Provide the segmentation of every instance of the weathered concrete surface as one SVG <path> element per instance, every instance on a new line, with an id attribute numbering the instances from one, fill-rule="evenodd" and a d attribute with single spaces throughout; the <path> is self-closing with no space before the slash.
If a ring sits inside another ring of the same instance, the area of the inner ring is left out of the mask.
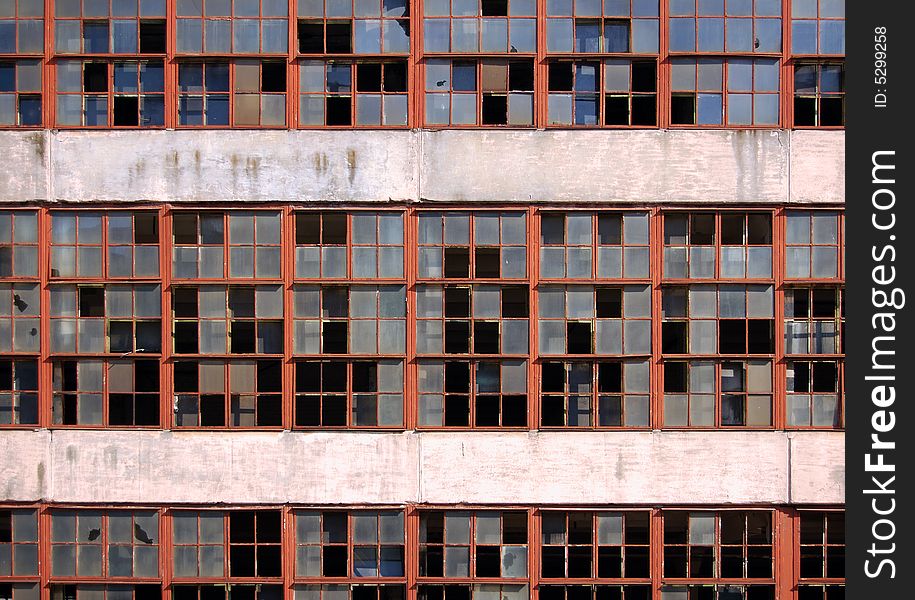
<path id="1" fill-rule="evenodd" d="M 656 202 L 799 202 L 844 203 L 844 132 L 771 130 L 495 131 L 489 130 L 395 131 L 194 131 L 88 131 L 0 132 L 0 201 L 284 201 L 429 201 Z"/>
<path id="2" fill-rule="evenodd" d="M 0 438 L 0 501 L 24 501 L 142 503 L 208 503 L 397 504 L 401 503 L 684 504 L 790 503 L 833 504 L 844 502 L 843 434 L 839 432 L 557 432 L 297 433 L 105 431 L 5 431 Z"/>

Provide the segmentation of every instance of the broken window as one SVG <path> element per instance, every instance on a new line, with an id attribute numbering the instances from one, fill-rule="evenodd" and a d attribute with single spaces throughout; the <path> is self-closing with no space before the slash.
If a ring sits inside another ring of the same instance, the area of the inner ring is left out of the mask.
<path id="1" fill-rule="evenodd" d="M 551 2 L 547 8 L 546 31 L 547 53 L 624 53 L 657 54 L 659 49 L 659 0 L 623 0 L 603 3 L 597 2 L 573 2 Z"/>
<path id="2" fill-rule="evenodd" d="M 164 64 L 162 60 L 131 61 L 63 60 L 56 63 L 57 98 L 56 117 L 58 127 L 163 127 L 165 123 Z"/>
<path id="3" fill-rule="evenodd" d="M 772 583 L 764 586 L 745 586 L 749 589 L 758 588 L 749 593 L 723 597 L 751 600 L 774 597 L 773 534 L 773 516 L 771 511 L 753 511 L 692 512 L 680 511 L 663 511 L 663 579 L 689 578 L 710 586 L 717 582 L 725 583 L 729 580 L 756 579 Z M 731 585 L 723 586 L 719 584 L 718 598 L 722 598 L 720 590 Z M 688 596 L 703 598 L 700 591 L 699 596 Z"/>
<path id="4" fill-rule="evenodd" d="M 793 123 L 795 127 L 842 127 L 845 123 L 845 62 L 817 62 L 815 63 L 797 63 L 794 68 L 794 80 Z"/>
<path id="5" fill-rule="evenodd" d="M 670 52 L 731 53 L 782 53 L 782 23 L 781 19 L 782 3 L 777 0 L 729 1 L 726 8 L 724 2 L 700 2 L 698 6 L 691 1 L 670 0 Z"/>
<path id="6" fill-rule="evenodd" d="M 527 361 L 444 361 L 424 361 L 418 364 L 418 376 L 419 412 L 418 423 L 420 427 L 527 427 Z"/>
<path id="7" fill-rule="evenodd" d="M 785 277 L 791 279 L 834 279 L 844 275 L 844 266 L 840 271 L 839 264 L 839 257 L 844 255 L 844 232 L 840 232 L 841 223 L 838 213 L 833 211 L 789 211 L 786 216 L 786 224 Z"/>
<path id="8" fill-rule="evenodd" d="M 317 354 L 363 354 L 404 355 L 406 338 L 406 288 L 402 286 L 313 286 L 299 285 L 294 287 L 294 330 L 293 353 L 302 355 Z"/>
<path id="9" fill-rule="evenodd" d="M 384 360 L 380 361 L 299 361 L 295 367 L 295 426 L 300 427 L 404 427 L 404 360 Z"/>
<path id="10" fill-rule="evenodd" d="M 540 279 L 613 279 L 624 278 L 647 279 L 649 275 L 649 226 L 647 213 L 601 213 L 571 212 L 563 213 L 545 212 L 540 214 L 541 241 L 540 260 Z"/>
<path id="11" fill-rule="evenodd" d="M 800 511 L 798 519 L 800 554 L 798 575 L 798 600 L 831 600 L 845 597 L 845 511 Z"/>
<path id="12" fill-rule="evenodd" d="M 492 285 L 448 286 L 419 285 L 416 290 L 417 298 L 416 310 L 417 354 L 507 354 L 524 355 L 528 354 L 529 322 L 529 291 L 527 286 L 498 286 Z"/>
<path id="13" fill-rule="evenodd" d="M 42 64 L 40 60 L 2 60 L 0 64 L 0 127 L 39 127 L 43 124 L 42 105 Z M 0 21 L 0 31 L 4 30 L 3 25 Z M 4 37 L 0 32 L 0 40 Z M 41 7 L 41 3 L 35 3 Z"/>
<path id="14" fill-rule="evenodd" d="M 524 511 L 482 511 L 421 511 L 419 518 L 419 578 L 475 579 L 480 578 L 503 579 L 528 579 L 528 514 Z"/>
<path id="15" fill-rule="evenodd" d="M 59 3 L 55 8 L 54 31 L 55 49 L 56 53 L 109 54 L 166 54 L 166 8 L 164 2 L 150 2 L 146 0 L 117 0 L 97 2 L 90 0 Z"/>
<path id="16" fill-rule="evenodd" d="M 357 63 L 345 61 L 302 60 L 299 64 L 299 124 L 304 127 L 341 126 L 403 127 L 407 125 L 408 107 L 408 66 L 406 61 L 361 61 Z"/>
<path id="17" fill-rule="evenodd" d="M 479 584 L 453 583 L 442 585 L 437 585 L 424 583 L 417 586 L 417 599 L 422 600 L 483 600 L 489 598 L 501 598 L 505 600 L 529 600 L 531 593 L 528 584 L 507 584 L 491 583 Z"/>
<path id="18" fill-rule="evenodd" d="M 775 600 L 775 587 L 770 585 L 736 585 L 695 584 L 691 585 L 664 585 L 661 589 L 661 600 Z"/>
<path id="19" fill-rule="evenodd" d="M 845 321 L 844 292 L 842 288 L 822 287 L 813 288 L 789 288 L 785 290 L 785 354 L 844 354 L 844 333 Z"/>
<path id="20" fill-rule="evenodd" d="M 334 583 L 332 584 L 300 584 L 293 587 L 293 600 L 404 600 L 406 596 L 405 584 L 344 584 Z"/>
<path id="21" fill-rule="evenodd" d="M 671 60 L 671 121 L 672 125 L 725 126 L 746 127 L 750 126 L 773 127 L 778 126 L 780 117 L 779 102 L 780 71 L 778 58 L 680 58 Z"/>
<path id="22" fill-rule="evenodd" d="M 40 348 L 39 322 L 40 302 L 40 285 L 36 283 L 0 283 L 0 352 L 11 353 L 38 353 Z"/>
<path id="23" fill-rule="evenodd" d="M 470 125 L 523 127 L 534 124 L 534 60 L 478 59 L 429 59 L 424 62 L 425 88 L 424 120 L 426 125 L 437 126 L 449 125 L 460 126 Z"/>
<path id="24" fill-rule="evenodd" d="M 183 511 L 172 511 L 173 575 L 174 579 L 217 578 L 234 587 L 235 579 L 259 579 L 265 583 L 280 582 L 283 572 L 281 541 L 283 526 L 283 512 L 278 510 Z"/>
<path id="25" fill-rule="evenodd" d="M 662 353 L 670 355 L 687 354 L 773 354 L 775 350 L 773 285 L 695 285 L 687 287 L 664 287 L 662 293 Z"/>
<path id="26" fill-rule="evenodd" d="M 295 511 L 295 579 L 334 578 L 335 582 L 365 578 L 394 578 L 401 579 L 405 577 L 405 524 L 403 511 Z M 307 589 L 313 593 L 320 590 L 320 586 L 307 586 L 302 592 Z M 296 599 L 309 596 L 296 590 Z M 369 588 L 368 597 L 373 597 L 374 589 Z"/>
<path id="27" fill-rule="evenodd" d="M 527 273 L 526 256 L 526 240 L 527 226 L 525 213 L 519 212 L 515 213 L 479 212 L 470 214 L 457 212 L 441 213 L 423 213 L 419 214 L 419 256 L 418 277 L 422 279 L 468 279 L 472 278 L 485 279 L 499 278 L 506 279 L 524 279 Z"/>
<path id="28" fill-rule="evenodd" d="M 216 127 L 229 125 L 230 103 L 230 62 L 181 62 L 178 66 L 178 122 L 180 126 L 197 127 Z"/>
<path id="29" fill-rule="evenodd" d="M 655 126 L 657 122 L 657 96 L 656 65 L 655 61 L 631 61 L 623 58 L 601 61 L 552 61 L 548 67 L 548 125 L 589 127 L 612 126 Z"/>
<path id="30" fill-rule="evenodd" d="M 791 55 L 845 55 L 845 2 L 840 0 L 796 0 L 792 3 L 791 26 Z"/>
<path id="31" fill-rule="evenodd" d="M 745 361 L 665 361 L 663 366 L 664 384 L 664 425 L 668 427 L 772 427 L 772 363 L 768 360 L 749 360 Z"/>
<path id="32" fill-rule="evenodd" d="M 541 427 L 649 427 L 649 361 L 601 362 L 557 362 L 549 361 L 541 363 L 540 379 L 541 391 Z"/>
<path id="33" fill-rule="evenodd" d="M 77 577 L 128 578 L 157 578 L 159 574 L 159 526 L 158 513 L 152 510 L 110 511 L 84 510 L 53 510 L 51 514 L 51 580 Z"/>
<path id="34" fill-rule="evenodd" d="M 29 578 L 38 576 L 38 510 L 31 508 L 0 508 L 0 581 L 8 577 L 16 577 Z M 31 584 L 24 584 L 22 593 L 24 598 L 30 594 Z M 29 600 L 37 600 L 37 593 Z M 8 594 L 4 598 L 11 598 Z"/>
<path id="35" fill-rule="evenodd" d="M 174 338 L 174 352 L 178 354 L 282 354 L 284 350 L 283 307 L 283 288 L 277 285 L 259 285 L 255 286 L 206 286 L 173 288 Z"/>
<path id="36" fill-rule="evenodd" d="M 39 421 L 38 402 L 38 364 L 37 360 L 24 359 L 26 360 L 0 360 L 0 425 L 38 425 Z"/>
<path id="37" fill-rule="evenodd" d="M 772 274 L 772 213 L 727 213 L 720 214 L 721 243 L 719 263 L 721 278 L 770 278 Z"/>
<path id="38" fill-rule="evenodd" d="M 161 600 L 163 593 L 161 584 L 129 584 L 120 583 L 116 584 L 50 584 L 50 600 Z"/>
<path id="39" fill-rule="evenodd" d="M 283 600 L 283 585 L 262 583 L 256 584 L 242 584 L 234 583 L 230 585 L 218 584 L 184 585 L 171 585 L 173 600 Z"/>
<path id="40" fill-rule="evenodd" d="M 424 52 L 429 53 L 513 53 L 532 54 L 536 52 L 536 3 L 532 0 L 450 0 L 424 3 Z"/>
<path id="41" fill-rule="evenodd" d="M 419 214 L 419 279 L 524 279 L 527 275 L 527 216 L 521 212 L 514 213 L 482 212 L 472 213 L 424 213 Z"/>
<path id="42" fill-rule="evenodd" d="M 844 422 L 844 389 L 841 383 L 840 374 L 843 364 L 832 361 L 788 361 L 786 366 L 787 416 L 787 426 L 792 427 L 814 427 L 841 428 Z"/>
<path id="43" fill-rule="evenodd" d="M 272 211 L 220 213 L 216 212 L 186 213 L 173 213 L 172 220 L 174 248 L 173 253 L 173 277 L 180 279 L 281 279 L 281 213 Z"/>
<path id="44" fill-rule="evenodd" d="M 52 363 L 52 422 L 56 425 L 91 425 L 124 426 L 160 426 L 159 360 L 82 360 L 57 360 Z"/>
<path id="45" fill-rule="evenodd" d="M 226 428 L 280 427 L 283 423 L 282 412 L 282 361 L 266 359 L 245 361 L 180 360 L 173 363 L 175 427 L 215 427 Z"/>
<path id="46" fill-rule="evenodd" d="M 650 513 L 645 511 L 631 512 L 573 512 L 541 511 L 541 578 L 546 579 L 640 580 L 650 584 Z M 642 591 L 641 585 L 635 593 Z M 585 594 L 590 597 L 590 590 Z"/>
<path id="47" fill-rule="evenodd" d="M 158 214 L 154 212 L 111 211 L 106 213 L 96 213 L 69 211 L 51 212 L 51 276 L 65 278 L 79 277 L 136 278 L 159 278 L 159 251 Z M 106 234 L 103 241 L 103 228 Z"/>
<path id="48" fill-rule="evenodd" d="M 0 54 L 42 54 L 44 50 L 44 3 L 40 0 L 8 0 L 0 10 L 0 50 Z"/>
<path id="49" fill-rule="evenodd" d="M 295 214 L 296 241 L 295 278 L 300 279 L 402 279 L 404 275 L 404 217 L 402 212 L 327 212 L 323 213 L 299 212 Z"/>
<path id="50" fill-rule="evenodd" d="M 332 0 L 313 0 L 298 4 L 297 38 L 299 54 L 309 55 L 322 54 L 408 54 L 410 49 L 410 6 L 408 0 L 370 0 L 357 4 L 355 12 L 349 3 L 336 3 Z"/>
<path id="51" fill-rule="evenodd" d="M 161 353 L 161 286 L 156 283 L 135 285 L 55 285 L 50 288 L 51 305 L 50 309 L 51 325 L 52 353 L 100 354 L 104 353 L 119 354 L 145 353 L 156 354 Z"/>
<path id="52" fill-rule="evenodd" d="M 240 0 L 207 0 L 199 2 L 181 2 L 177 9 L 176 49 L 178 54 L 231 54 L 286 54 L 288 35 L 288 3 L 275 0 L 263 0 L 251 2 Z"/>
<path id="53" fill-rule="evenodd" d="M 716 252 L 715 247 L 716 219 L 714 214 L 706 213 L 694 213 L 690 214 L 664 214 L 664 279 L 699 278 L 714 278 L 716 273 Z"/>
<path id="54" fill-rule="evenodd" d="M 649 286 L 633 285 L 612 287 L 594 286 L 541 286 L 538 292 L 539 314 L 539 350 L 541 355 L 581 354 L 586 355 L 649 354 L 651 350 L 651 295 Z"/>

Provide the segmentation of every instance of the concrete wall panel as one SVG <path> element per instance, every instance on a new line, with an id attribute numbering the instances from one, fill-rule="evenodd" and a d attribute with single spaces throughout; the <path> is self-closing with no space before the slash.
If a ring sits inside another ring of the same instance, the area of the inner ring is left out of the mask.
<path id="1" fill-rule="evenodd" d="M 790 155 L 790 201 L 802 203 L 837 202 L 845 202 L 845 131 L 819 131 L 799 130 L 792 132 Z"/>
<path id="2" fill-rule="evenodd" d="M 108 502 L 117 503 L 225 503 L 376 504 L 418 502 L 430 503 L 661 504 L 813 503 L 841 503 L 844 497 L 843 434 L 835 432 L 585 432 L 271 433 L 37 430 L 3 433 L 0 444 L 0 501 Z"/>

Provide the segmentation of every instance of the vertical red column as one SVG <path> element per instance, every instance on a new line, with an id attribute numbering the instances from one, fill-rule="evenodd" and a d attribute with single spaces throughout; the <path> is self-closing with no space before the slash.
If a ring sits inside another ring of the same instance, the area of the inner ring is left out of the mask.
<path id="1" fill-rule="evenodd" d="M 662 309 L 661 311 L 662 291 L 661 285 L 663 262 L 663 216 L 659 208 L 656 207 L 650 210 L 649 221 L 650 226 L 649 233 L 650 271 L 651 281 L 651 334 L 650 389 L 650 424 L 652 429 L 661 429 L 663 425 L 663 401 L 662 397 L 663 381 L 661 354 L 662 335 L 661 331 Z"/>

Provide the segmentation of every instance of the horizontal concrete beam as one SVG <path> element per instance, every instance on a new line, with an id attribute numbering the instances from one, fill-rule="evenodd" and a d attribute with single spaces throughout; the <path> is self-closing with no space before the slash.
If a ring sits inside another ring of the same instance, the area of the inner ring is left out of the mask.
<path id="1" fill-rule="evenodd" d="M 469 504 L 836 504 L 844 502 L 844 434 L 840 432 L 519 432 L 293 433 L 34 430 L 2 432 L 0 442 L 0 501 L 25 501 L 131 503 L 199 503 L 400 504 L 404 503 Z"/>
<path id="2" fill-rule="evenodd" d="M 112 201 L 223 202 L 231 201 L 334 202 L 418 201 L 479 202 L 587 202 L 844 203 L 844 131 L 732 130 L 494 131 L 490 130 L 398 131 L 0 131 L 0 202 L 44 201 L 61 202 Z"/>

